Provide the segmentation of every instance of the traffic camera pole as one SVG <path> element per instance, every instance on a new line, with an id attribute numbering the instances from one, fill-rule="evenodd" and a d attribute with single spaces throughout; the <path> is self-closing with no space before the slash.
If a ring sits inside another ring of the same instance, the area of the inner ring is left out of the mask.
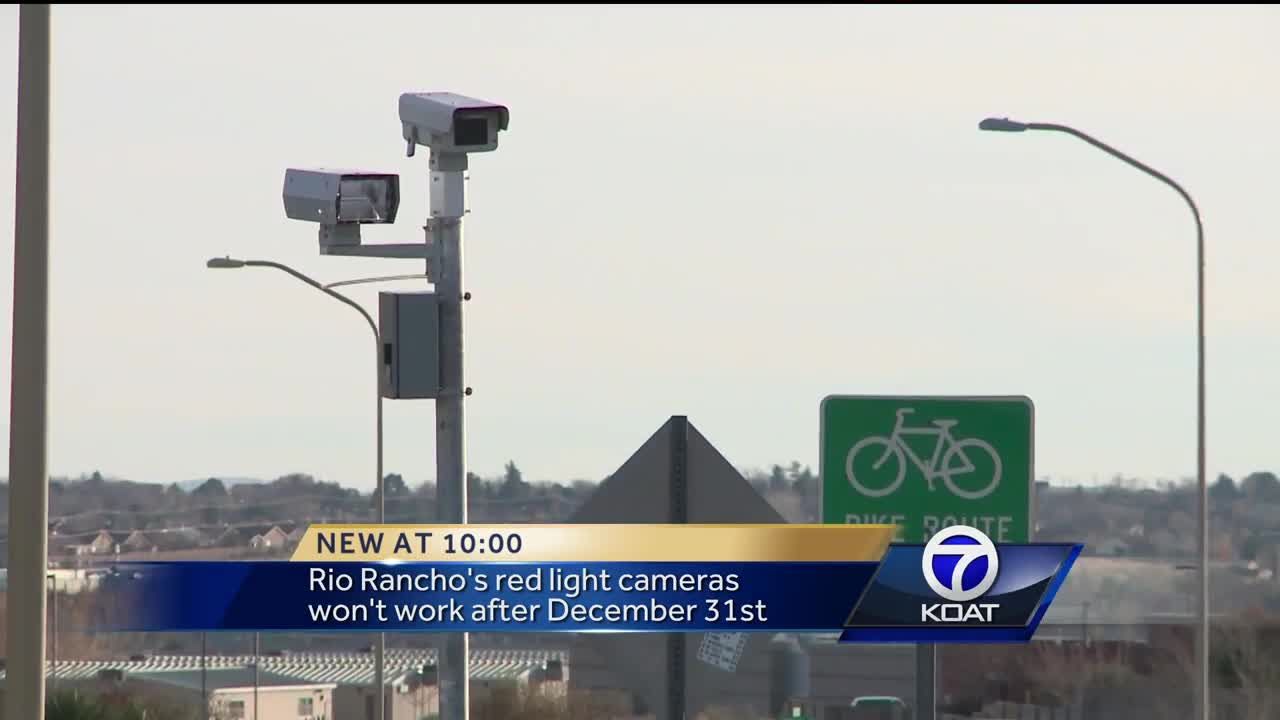
<path id="1" fill-rule="evenodd" d="M 430 157 L 430 217 L 426 225 L 427 241 L 431 248 L 428 271 L 436 290 L 439 310 L 439 353 L 441 389 L 436 400 L 436 477 L 439 520 L 444 524 L 466 524 L 468 519 L 464 434 L 463 397 L 470 392 L 463 383 L 462 268 L 461 223 L 467 155 L 460 153 L 433 153 Z M 464 633 L 445 634 L 444 646 L 439 659 L 440 720 L 466 720 L 469 715 L 469 637 Z"/>

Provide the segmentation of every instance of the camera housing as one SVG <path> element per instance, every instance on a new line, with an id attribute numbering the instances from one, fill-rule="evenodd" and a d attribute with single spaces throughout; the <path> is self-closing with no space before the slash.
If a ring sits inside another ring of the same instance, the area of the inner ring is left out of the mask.
<path id="1" fill-rule="evenodd" d="M 497 150 L 499 132 L 507 130 L 510 113 L 505 106 L 448 92 L 403 93 L 399 100 L 399 112 L 403 137 L 408 143 L 408 152 L 411 156 L 416 145 L 428 146 L 434 153 L 451 154 L 462 154 Z"/>
<path id="2" fill-rule="evenodd" d="M 289 168 L 286 172 L 283 193 L 283 199 L 287 218 L 320 223 L 319 239 L 322 252 L 327 248 L 360 246 L 360 226 L 367 224 L 390 224 L 394 222 L 399 206 L 399 178 L 397 174 L 350 170 Z"/>
<path id="3" fill-rule="evenodd" d="M 390 224 L 394 222 L 399 206 L 399 178 L 397 174 L 349 170 L 289 168 L 286 172 L 283 195 L 286 217 L 328 225 Z"/>

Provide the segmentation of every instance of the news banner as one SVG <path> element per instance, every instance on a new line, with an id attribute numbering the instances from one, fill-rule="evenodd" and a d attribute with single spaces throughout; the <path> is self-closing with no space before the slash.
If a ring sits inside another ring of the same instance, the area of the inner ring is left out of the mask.
<path id="1" fill-rule="evenodd" d="M 119 567 L 113 587 L 128 596 L 119 617 L 95 629 L 120 631 L 593 632 L 754 632 L 839 633 L 842 642 L 947 643 L 1024 642 L 1030 640 L 1082 548 L 1074 544 L 997 544 L 975 527 L 946 527 L 923 545 L 893 543 L 894 525 L 575 525 L 360 526 L 318 525 L 309 527 L 289 561 L 135 563 Z"/>

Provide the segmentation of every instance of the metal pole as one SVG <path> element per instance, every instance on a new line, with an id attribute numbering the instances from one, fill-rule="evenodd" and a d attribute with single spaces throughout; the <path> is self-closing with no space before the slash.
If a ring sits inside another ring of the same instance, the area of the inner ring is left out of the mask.
<path id="1" fill-rule="evenodd" d="M 1209 499 L 1206 469 L 1205 290 L 1205 244 L 1202 220 L 1197 206 L 1187 191 L 1172 178 L 1089 135 L 1071 127 L 1054 123 L 1022 123 L 1003 120 L 989 119 L 980 124 L 980 129 L 1014 132 L 1029 130 L 1061 132 L 1077 138 L 1143 172 L 1173 189 L 1184 201 L 1192 212 L 1196 228 L 1196 287 L 1197 312 L 1196 327 L 1197 359 L 1197 409 L 1196 426 L 1197 448 L 1197 493 L 1198 497 L 1197 538 L 1199 564 L 1197 656 L 1199 677 L 1196 683 L 1196 709 L 1194 717 L 1200 720 L 1211 720 L 1211 694 L 1210 671 L 1211 637 L 1209 575 Z"/>
<path id="2" fill-rule="evenodd" d="M 286 265 L 271 261 L 249 260 L 241 262 L 244 267 L 266 267 L 282 271 L 345 304 L 358 312 L 366 322 L 373 335 L 375 350 L 375 382 L 374 386 L 376 402 L 375 439 L 376 452 L 375 471 L 375 487 L 378 500 L 376 509 L 377 525 L 385 524 L 385 480 L 383 470 L 382 364 L 380 331 L 372 316 L 360 305 L 346 296 Z M 385 633 L 378 633 L 375 642 L 375 655 L 374 682 L 377 688 L 376 699 L 376 716 L 378 720 L 385 720 L 384 660 L 385 656 Z M 217 266 L 215 261 L 210 261 L 211 266 Z M 232 267 L 237 265 L 231 264 L 225 266 Z"/>
<path id="3" fill-rule="evenodd" d="M 209 714 L 209 703 L 207 687 L 207 633 L 201 632 L 201 660 L 200 664 L 201 678 L 201 689 L 202 703 L 201 718 L 208 718 Z"/>
<path id="4" fill-rule="evenodd" d="M 912 716 L 913 720 L 935 720 L 936 715 L 937 649 L 936 644 L 922 644 L 916 646 L 916 666 L 917 688 L 914 714 Z"/>
<path id="5" fill-rule="evenodd" d="M 687 524 L 689 520 L 689 494 L 690 479 L 689 424 L 686 416 L 673 416 L 670 422 L 670 468 L 668 481 L 669 521 L 675 524 Z M 666 663 L 667 669 L 666 687 L 665 718 L 660 715 L 658 720 L 684 720 L 690 711 L 688 699 L 688 635 L 683 633 L 667 633 Z"/>
<path id="6" fill-rule="evenodd" d="M 378 499 L 376 511 L 378 525 L 385 524 L 385 481 L 383 469 L 383 427 L 382 394 L 382 364 L 380 331 L 374 326 L 375 354 L 376 436 L 376 484 Z M 376 716 L 378 720 L 386 720 L 385 700 L 386 700 L 384 667 L 386 644 L 386 633 L 378 633 L 375 648 L 375 683 L 377 687 Z"/>
<path id="7" fill-rule="evenodd" d="M 1083 603 L 1082 616 L 1082 633 L 1080 650 L 1080 654 L 1083 661 L 1090 662 L 1089 651 L 1091 644 L 1089 637 L 1088 622 L 1088 614 L 1090 603 L 1087 601 Z M 1076 706 L 1079 712 L 1083 713 L 1086 689 L 1084 681 L 1079 681 L 1076 687 Z"/>
<path id="8" fill-rule="evenodd" d="M 253 716 L 254 720 L 260 720 L 259 707 L 259 694 L 260 674 L 259 670 L 260 662 L 260 633 L 255 632 L 253 636 L 253 645 L 254 665 L 253 672 L 254 676 L 253 683 Z"/>
<path id="9" fill-rule="evenodd" d="M 51 626 L 52 676 L 52 683 L 55 691 L 58 685 L 58 592 L 57 579 L 56 575 L 51 575 L 52 583 L 51 612 Z"/>
<path id="10" fill-rule="evenodd" d="M 463 399 L 466 391 L 463 380 L 462 257 L 460 221 L 464 210 L 455 203 L 462 196 L 467 159 L 466 154 L 445 154 L 432 152 L 430 159 L 430 219 L 427 226 L 436 259 L 435 267 L 429 269 L 439 301 L 439 328 L 441 391 L 436 400 L 436 479 L 440 522 L 444 524 L 465 524 L 467 520 Z M 440 720 L 466 720 L 469 715 L 469 638 L 464 632 L 445 635 L 439 670 Z"/>
<path id="11" fill-rule="evenodd" d="M 43 718 L 45 701 L 45 661 L 48 491 L 47 483 L 48 246 L 50 6 L 46 4 L 20 4 L 17 88 L 15 210 L 9 465 L 9 530 L 7 642 L 6 718 Z"/>
<path id="12" fill-rule="evenodd" d="M 1197 206 L 1184 188 L 1168 176 L 1084 133 L 1069 127 L 1053 124 L 1031 123 L 1028 128 L 1064 132 L 1078 138 L 1162 182 L 1177 192 L 1191 210 L 1196 228 L 1196 251 L 1197 313 L 1196 330 L 1197 352 L 1197 463 L 1198 527 L 1197 538 L 1199 562 L 1198 615 L 1198 680 L 1196 684 L 1196 719 L 1211 720 L 1211 693 L 1210 670 L 1211 636 L 1209 578 L 1209 500 L 1206 467 L 1205 299 L 1205 247 L 1202 221 Z"/>
<path id="13" fill-rule="evenodd" d="M 1199 578 L 1199 603 L 1200 625 L 1199 660 L 1202 671 L 1199 686 L 1200 720 L 1210 720 L 1212 703 L 1210 671 L 1211 665 L 1211 639 L 1209 543 L 1209 499 L 1206 466 L 1206 391 L 1205 368 L 1205 252 L 1203 228 L 1198 210 L 1188 194 L 1175 184 L 1174 186 L 1190 206 L 1195 218 L 1197 234 L 1197 466 L 1199 498 L 1198 527 L 1201 572 Z"/>

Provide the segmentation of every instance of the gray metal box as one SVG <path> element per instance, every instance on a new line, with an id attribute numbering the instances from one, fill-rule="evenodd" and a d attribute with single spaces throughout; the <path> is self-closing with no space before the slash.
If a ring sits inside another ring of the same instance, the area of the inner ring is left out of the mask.
<path id="1" fill-rule="evenodd" d="M 412 143 L 430 146 L 434 152 L 451 153 L 489 152 L 497 149 L 499 132 L 507 130 L 509 122 L 509 110 L 504 106 L 448 92 L 403 93 L 399 100 L 399 115 L 404 139 Z"/>
<path id="2" fill-rule="evenodd" d="M 397 174 L 343 169 L 311 169 L 289 168 L 286 172 L 283 195 L 286 216 L 292 219 L 319 223 L 323 225 L 358 224 L 392 224 L 396 219 L 399 203 L 399 178 Z M 365 212 L 372 206 L 379 211 L 372 216 Z M 373 195 L 362 194 L 371 190 L 375 191 Z"/>
<path id="3" fill-rule="evenodd" d="M 397 399 L 425 399 L 436 398 L 440 392 L 439 311 L 437 294 L 430 292 L 380 292 L 379 297 L 379 319 L 382 353 L 381 391 L 384 398 Z"/>

